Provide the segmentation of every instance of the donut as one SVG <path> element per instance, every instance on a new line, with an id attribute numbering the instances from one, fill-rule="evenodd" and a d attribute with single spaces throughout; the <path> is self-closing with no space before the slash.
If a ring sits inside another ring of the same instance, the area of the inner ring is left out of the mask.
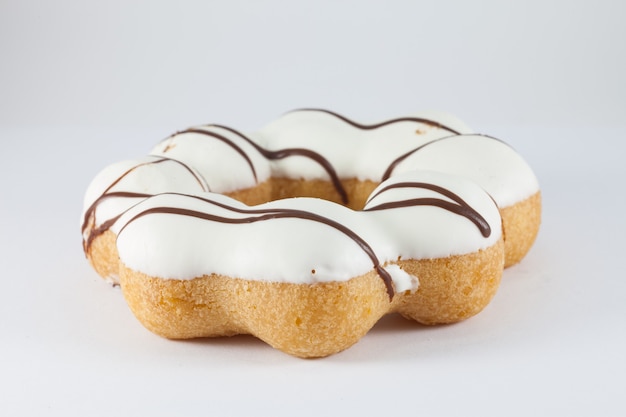
<path id="1" fill-rule="evenodd" d="M 290 112 L 256 132 L 246 134 L 222 125 L 204 125 L 177 132 L 159 143 L 148 156 L 111 165 L 100 172 L 90 184 L 85 195 L 82 224 L 83 246 L 86 256 L 98 274 L 120 286 L 131 310 L 143 325 L 156 334 L 175 339 L 252 334 L 277 349 L 299 357 L 324 357 L 343 350 L 357 342 L 383 315 L 395 312 L 424 324 L 453 323 L 475 315 L 487 305 L 497 291 L 504 266 L 518 262 L 530 248 L 539 228 L 540 196 L 537 180 L 527 164 L 504 141 L 471 132 L 462 122 L 446 114 L 419 114 L 364 126 L 328 110 L 306 109 Z"/>

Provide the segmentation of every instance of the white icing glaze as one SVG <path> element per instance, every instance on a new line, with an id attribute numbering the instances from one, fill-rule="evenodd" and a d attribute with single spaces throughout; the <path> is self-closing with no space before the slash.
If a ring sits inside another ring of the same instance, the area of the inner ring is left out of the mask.
<path id="1" fill-rule="evenodd" d="M 415 170 L 394 176 L 380 184 L 372 193 L 363 210 L 368 215 L 373 217 L 375 222 L 384 228 L 390 243 L 394 245 L 392 253 L 405 259 L 425 259 L 467 254 L 493 245 L 501 238 L 500 214 L 497 207 L 487 193 L 474 183 L 463 178 L 438 172 Z M 381 204 L 419 198 L 434 198 L 455 203 L 452 199 L 438 192 L 416 187 L 394 188 L 379 192 L 387 187 L 411 181 L 437 185 L 457 195 L 484 218 L 491 228 L 491 234 L 487 237 L 481 235 L 479 228 L 465 217 L 432 205 L 401 208 L 378 211 L 367 211 Z"/>
<path id="2" fill-rule="evenodd" d="M 122 214 L 132 206 L 142 201 L 145 197 L 128 197 L 124 196 L 100 199 L 102 196 L 118 192 L 128 192 L 141 194 L 152 195 L 175 190 L 182 193 L 194 193 L 208 191 L 208 186 L 202 177 L 191 167 L 174 160 L 151 156 L 147 156 L 140 159 L 123 161 L 110 165 L 99 173 L 92 181 L 87 190 L 84 201 L 83 219 L 94 203 L 93 212 L 95 219 L 95 227 Z M 87 239 L 90 229 L 83 230 L 83 239 Z"/>
<path id="3" fill-rule="evenodd" d="M 257 219 L 270 213 L 278 213 L 282 210 L 296 210 L 321 216 L 350 230 L 370 246 L 381 266 L 396 261 L 400 255 L 403 259 L 438 257 L 474 252 L 495 244 L 501 237 L 499 211 L 489 196 L 474 183 L 441 173 L 415 171 L 393 177 L 378 188 L 401 182 L 424 182 L 444 187 L 458 195 L 483 216 L 492 229 L 488 238 L 467 218 L 435 206 L 415 206 L 373 211 L 367 209 L 387 202 L 432 197 L 448 201 L 452 200 L 440 194 L 426 189 L 411 187 L 388 190 L 374 197 L 361 212 L 356 212 L 337 204 L 318 199 L 298 198 L 275 201 L 251 207 L 219 194 L 207 193 L 198 196 L 210 202 L 189 195 L 161 194 L 148 199 L 128 210 L 116 224 L 120 259 L 126 266 L 149 275 L 164 278 L 189 279 L 213 273 L 254 280 L 303 283 L 344 281 L 371 271 L 374 266 L 372 259 L 350 235 L 322 222 L 296 217 L 267 219 L 243 224 L 227 223 L 245 218 Z M 405 273 L 396 264 L 384 268 L 390 274 L 397 292 L 416 288 L 417 279 Z M 148 210 L 164 207 L 198 212 L 228 221 L 202 219 L 188 215 L 157 212 L 138 216 Z M 226 205 L 229 209 L 211 203 Z"/>
<path id="4" fill-rule="evenodd" d="M 311 149 L 329 161 L 340 178 L 380 181 L 388 168 L 397 158 L 409 152 L 419 149 L 397 165 L 391 174 L 418 169 L 434 170 L 453 173 L 474 180 L 489 192 L 501 208 L 513 205 L 539 191 L 537 179 L 528 165 L 512 148 L 495 139 L 475 134 L 462 122 L 450 115 L 439 112 L 416 113 L 407 118 L 424 118 L 449 128 L 448 130 L 428 123 L 409 121 L 399 121 L 368 130 L 359 128 L 328 112 L 313 110 L 300 110 L 288 113 L 248 137 L 265 149 L 276 150 L 295 148 Z M 164 140 L 152 150 L 152 155 L 176 159 L 197 171 L 205 181 L 211 191 L 220 193 L 252 187 L 272 176 L 280 177 L 328 180 L 329 174 L 317 161 L 301 156 L 293 156 L 270 161 L 244 138 L 221 126 L 200 126 L 192 129 L 206 133 L 182 131 Z M 194 186 L 193 181 L 182 188 L 171 171 L 181 168 L 163 165 L 131 172 L 124 180 L 127 185 L 118 184 L 114 190 L 124 189 L 131 191 L 148 190 L 152 193 L 171 191 L 185 191 Z M 146 159 L 116 164 L 100 173 L 89 187 L 85 197 L 85 210 L 102 194 L 103 190 L 120 176 L 120 171 Z M 125 200 L 114 212 L 129 206 L 130 200 Z M 96 220 L 111 217 L 104 213 L 96 216 Z M 100 206 L 116 205 L 109 199 Z M 464 135 L 456 136 L 451 133 L 451 129 Z M 103 207 L 98 207 L 98 211 L 110 211 Z M 130 184 L 134 180 L 143 184 Z M 247 161 L 237 149 L 246 155 Z M 141 178 L 133 179 L 137 173 Z"/>
<path id="5" fill-rule="evenodd" d="M 360 180 L 380 181 L 387 166 L 398 156 L 415 147 L 441 137 L 451 135 L 450 131 L 430 124 L 412 121 L 400 121 L 369 130 L 358 128 L 328 112 L 313 110 L 300 110 L 287 113 L 251 135 L 257 142 L 266 144 L 269 149 L 280 149 L 298 147 L 306 147 L 322 155 L 329 160 L 338 173 L 340 178 L 356 178 Z M 327 175 L 318 165 L 300 158 L 289 158 L 272 162 L 272 175 L 279 177 L 314 179 L 328 179 Z M 451 116 L 437 113 L 434 121 L 443 125 L 448 123 L 463 132 L 470 132 L 469 128 Z M 412 118 L 423 118 L 421 114 L 406 116 Z M 435 113 L 426 114 L 432 119 Z"/>
<path id="6" fill-rule="evenodd" d="M 251 279 L 297 282 L 316 282 L 345 280 L 372 270 L 373 262 L 358 244 L 338 230 L 313 221 L 292 218 L 233 225 L 174 214 L 152 214 L 130 221 L 136 214 L 153 207 L 178 207 L 236 219 L 244 215 L 187 196 L 161 193 L 175 193 L 195 195 L 242 210 L 252 209 L 219 193 L 252 187 L 270 177 L 283 177 L 328 180 L 331 173 L 317 158 L 295 155 L 270 156 L 271 151 L 301 148 L 310 150 L 329 163 L 340 178 L 380 180 L 398 158 L 420 148 L 395 165 L 390 178 L 379 186 L 362 212 L 355 212 L 334 203 L 308 198 L 288 199 L 256 206 L 254 210 L 296 209 L 318 214 L 346 226 L 370 245 L 378 260 L 392 278 L 396 291 L 415 288 L 417 281 L 393 264 L 398 258 L 411 259 L 433 258 L 470 253 L 493 245 L 501 236 L 499 212 L 492 199 L 501 207 L 514 204 L 538 191 L 537 180 L 527 164 L 510 147 L 495 139 L 475 134 L 457 118 L 441 113 L 415 114 L 408 118 L 426 118 L 435 123 L 403 118 L 370 129 L 326 111 L 302 110 L 288 113 L 259 131 L 245 136 L 229 128 L 213 125 L 201 126 L 171 136 L 156 146 L 149 157 L 117 163 L 105 169 L 93 180 L 86 193 L 83 217 L 95 216 L 94 228 L 121 216 L 109 229 L 118 235 L 118 251 L 123 262 L 129 267 L 153 276 L 184 279 L 214 273 Z M 376 194 L 385 187 L 409 180 L 437 184 L 457 194 L 484 218 L 492 229 L 488 238 L 467 218 L 435 206 L 420 206 L 368 211 L 381 204 L 415 198 L 436 198 L 457 204 L 450 198 L 424 188 L 393 188 Z M 156 196 L 150 198 L 113 195 L 119 191 Z M 93 228 L 85 222 L 83 237 L 88 240 Z M 476 182 L 448 175 L 446 171 Z M 265 236 L 271 236 L 272 244 L 267 244 Z"/>
<path id="7" fill-rule="evenodd" d="M 288 113 L 253 134 L 255 139 L 268 144 L 273 150 L 288 147 L 309 147 L 328 159 L 336 169 L 340 178 L 356 178 L 360 180 L 380 181 L 388 167 L 399 157 L 426 144 L 396 168 L 403 172 L 416 169 L 422 169 L 453 173 L 474 180 L 489 192 L 500 207 L 506 207 L 528 198 L 539 190 L 538 182 L 533 172 L 523 159 L 509 146 L 494 138 L 476 134 L 459 120 L 444 113 L 419 113 L 408 117 L 428 118 L 461 134 L 457 135 L 448 130 L 424 123 L 405 121 L 389 124 L 370 130 L 355 127 L 335 115 L 323 111 L 303 110 Z M 296 158 L 272 162 L 272 175 L 309 179 L 327 179 L 327 175 L 317 165 Z"/>
<path id="8" fill-rule="evenodd" d="M 489 136 L 474 134 L 447 137 L 430 143 L 409 156 L 397 165 L 393 175 L 414 170 L 417 168 L 451 173 L 470 179 L 483 187 L 494 199 L 501 208 L 513 205 L 536 193 L 539 189 L 539 184 L 534 174 L 523 158 L 508 145 Z"/>
<path id="9" fill-rule="evenodd" d="M 266 158 L 262 155 L 248 142 L 239 136 L 228 130 L 217 126 L 200 126 L 188 131 L 183 131 L 169 137 L 160 143 L 152 150 L 151 154 L 177 159 L 194 168 L 209 182 L 211 192 L 223 193 L 252 187 L 270 177 L 270 166 Z M 241 150 L 249 159 L 251 164 L 237 151 Z"/>

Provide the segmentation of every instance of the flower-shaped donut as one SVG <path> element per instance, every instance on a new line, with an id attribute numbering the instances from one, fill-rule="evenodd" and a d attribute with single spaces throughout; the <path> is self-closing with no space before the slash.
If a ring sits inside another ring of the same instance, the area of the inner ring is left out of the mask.
<path id="1" fill-rule="evenodd" d="M 307 109 L 292 112 L 250 135 L 222 125 L 198 126 L 172 135 L 157 145 L 149 157 L 110 165 L 94 178 L 86 193 L 82 228 L 85 253 L 99 274 L 119 284 L 133 313 L 149 330 L 169 338 L 206 337 L 250 333 L 285 352 L 302 357 L 324 356 L 343 350 L 358 341 L 382 316 L 393 311 L 425 324 L 457 322 L 481 311 L 496 293 L 504 265 L 518 262 L 532 245 L 540 223 L 540 194 L 535 176 L 525 162 L 509 146 L 492 137 L 471 133 L 463 123 L 447 115 L 423 114 L 367 125 L 359 124 L 333 112 Z"/>

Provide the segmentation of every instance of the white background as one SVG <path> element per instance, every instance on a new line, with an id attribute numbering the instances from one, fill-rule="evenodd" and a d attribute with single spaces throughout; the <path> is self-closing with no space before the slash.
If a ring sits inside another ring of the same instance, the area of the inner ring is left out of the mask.
<path id="1" fill-rule="evenodd" d="M 2 280 L 0 308 L 0 415 L 484 415 L 626 416 L 623 394 L 626 384 L 626 275 L 623 270 L 626 115 L 626 3 L 619 1 L 438 1 L 329 1 L 129 2 L 35 1 L 0 0 L 0 253 Z M 161 137 L 192 124 L 218 122 L 249 131 L 296 107 L 326 107 L 367 123 L 424 109 L 441 109 L 455 113 L 478 131 L 506 139 L 528 160 L 540 179 L 544 197 L 544 220 L 537 243 L 522 263 L 505 271 L 502 286 L 492 303 L 479 316 L 453 326 L 422 327 L 393 316 L 385 317 L 360 343 L 342 353 L 321 360 L 303 360 L 284 355 L 250 336 L 182 342 L 164 340 L 143 329 L 129 312 L 119 290 L 109 287 L 92 272 L 82 253 L 79 228 L 83 193 L 92 177 L 108 163 L 145 154 Z"/>

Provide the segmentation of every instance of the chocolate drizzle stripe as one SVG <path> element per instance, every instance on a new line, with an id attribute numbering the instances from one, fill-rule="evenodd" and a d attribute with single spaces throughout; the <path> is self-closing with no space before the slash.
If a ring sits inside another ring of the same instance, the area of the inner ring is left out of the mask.
<path id="1" fill-rule="evenodd" d="M 419 146 L 416 148 L 400 156 L 393 161 L 391 163 L 385 171 L 381 179 L 381 182 L 389 179 L 392 173 L 399 164 L 404 160 L 413 154 L 421 150 L 426 147 L 437 143 L 455 138 L 463 137 L 468 136 L 476 136 L 497 141 L 507 146 L 510 146 L 498 138 L 496 138 L 488 135 L 472 133 L 470 134 L 456 134 L 436 139 L 432 141 Z"/>
<path id="2" fill-rule="evenodd" d="M 294 110 L 291 112 L 306 111 L 321 112 L 329 114 L 359 129 L 366 130 L 373 130 L 384 126 L 401 122 L 412 122 L 423 123 L 446 130 L 456 135 L 461 134 L 457 130 L 430 119 L 418 117 L 405 117 L 392 119 L 375 124 L 367 125 L 358 123 L 346 117 L 335 112 L 323 109 L 311 108 L 303 108 Z"/>
<path id="3" fill-rule="evenodd" d="M 258 184 L 258 179 L 257 175 L 256 170 L 250 158 L 247 153 L 236 144 L 232 141 L 225 137 L 216 133 L 210 131 L 199 129 L 191 128 L 178 133 L 177 134 L 191 133 L 195 133 L 210 136 L 219 140 L 225 143 L 232 148 L 243 157 L 249 166 L 251 170 L 255 180 Z"/>
<path id="4" fill-rule="evenodd" d="M 85 212 L 81 229 L 83 234 L 87 227 L 89 219 L 99 203 L 107 192 L 121 181 L 125 177 L 129 174 L 136 169 L 145 165 L 159 163 L 164 162 L 168 158 L 159 158 L 154 161 L 150 161 L 136 165 L 127 170 L 120 176 L 111 183 L 103 192 L 89 207 Z"/>
<path id="5" fill-rule="evenodd" d="M 127 170 L 110 184 L 103 192 L 88 208 L 85 212 L 81 229 L 83 236 L 89 224 L 89 220 L 94 215 L 98 205 L 103 201 L 112 197 L 127 198 L 146 198 L 151 196 L 151 194 L 128 192 L 121 191 L 119 192 L 108 192 L 114 187 L 125 177 L 135 170 L 143 166 L 168 162 L 172 162 L 182 166 L 193 176 L 200 186 L 203 191 L 209 191 L 209 188 L 203 178 L 187 165 L 180 161 L 166 157 L 154 157 L 158 159 L 138 164 L 132 167 Z M 91 230 L 87 238 L 83 240 L 83 246 L 85 253 L 89 250 L 91 244 L 96 237 L 104 233 L 121 216 L 116 216 L 115 218 L 106 220 L 99 226 Z M 96 222 L 94 217 L 93 223 L 95 226 Z"/>
<path id="6" fill-rule="evenodd" d="M 310 159 L 316 162 L 326 171 L 330 178 L 343 203 L 348 204 L 348 198 L 347 193 L 344 188 L 335 169 L 328 160 L 318 153 L 306 148 L 288 148 L 272 151 L 262 147 L 240 132 L 232 128 L 226 126 L 215 124 L 207 125 L 208 128 L 210 126 L 226 130 L 238 136 L 247 142 L 266 158 L 269 160 L 277 160 L 292 156 L 302 156 Z"/>
<path id="7" fill-rule="evenodd" d="M 84 250 L 87 252 L 94 239 L 106 231 L 121 217 L 123 213 L 103 222 L 100 226 L 96 227 L 95 210 L 101 202 L 111 197 L 126 198 L 149 198 L 151 194 L 127 192 L 108 192 L 130 173 L 141 166 L 171 161 L 182 165 L 196 180 L 204 191 L 210 191 L 208 184 L 195 170 L 178 160 L 166 157 L 157 157 L 158 159 L 136 165 L 125 172 L 108 186 L 100 197 L 93 202 L 85 212 L 82 227 L 83 236 L 91 221 L 94 227 L 83 241 Z M 242 210 L 199 197 L 191 196 L 236 212 L 261 215 L 253 218 L 247 218 L 250 222 L 275 218 L 295 217 L 320 222 L 335 228 L 351 238 L 363 249 L 373 262 L 376 270 L 385 283 L 390 299 L 394 292 L 391 277 L 381 265 L 371 247 L 353 231 L 332 220 L 316 214 L 298 210 L 281 209 L 273 210 Z M 366 211 L 372 211 L 423 205 L 436 206 L 465 217 L 474 223 L 485 237 L 490 236 L 490 228 L 484 218 L 460 198 L 448 190 L 432 185 L 427 184 L 431 190 L 439 192 L 455 202 L 434 198 L 420 198 L 386 203 L 366 209 Z M 317 162 L 328 174 L 345 205 L 348 201 L 347 194 L 334 167 L 324 156 L 306 148 L 289 148 L 272 151 L 262 147 L 237 130 L 221 125 L 206 125 L 226 130 L 243 139 L 267 159 L 275 160 L 293 156 L 303 156 Z M 428 124 L 449 131 L 452 135 L 437 139 L 420 146 L 402 155 L 392 162 L 383 175 L 382 181 L 388 179 L 397 165 L 414 153 L 432 144 L 459 136 L 480 136 L 500 141 L 500 140 L 486 135 L 470 134 L 461 134 L 453 129 L 433 120 L 415 117 L 398 118 L 371 125 L 360 124 L 334 112 L 322 109 L 302 109 L 294 111 L 315 111 L 329 114 L 358 129 L 371 130 L 395 123 L 404 122 L 416 122 Z M 256 170 L 248 154 L 232 140 L 218 133 L 196 128 L 191 128 L 171 136 L 183 133 L 196 133 L 212 137 L 222 141 L 232 148 L 244 158 L 249 166 L 256 181 L 258 182 Z M 196 215 L 190 210 L 172 208 L 162 208 L 179 214 Z M 404 186 L 418 186 L 414 184 L 402 183 L 388 186 L 379 192 Z M 122 229 L 138 217 L 160 210 L 156 208 L 139 214 L 129 221 Z M 241 223 L 243 219 L 229 219 L 233 222 Z"/>
<path id="8" fill-rule="evenodd" d="M 383 188 L 370 198 L 369 201 L 387 190 L 402 188 L 418 188 L 431 190 L 451 199 L 453 202 L 437 198 L 418 198 L 399 201 L 393 201 L 364 209 L 363 211 L 373 211 L 416 206 L 435 206 L 464 217 L 474 223 L 485 238 L 491 236 L 491 230 L 490 226 L 483 216 L 481 215 L 459 196 L 446 188 L 432 184 L 419 182 L 399 182 L 401 183 L 392 184 Z"/>
<path id="9" fill-rule="evenodd" d="M 83 234 L 87 226 L 87 214 L 91 215 L 95 211 L 95 207 L 103 201 L 110 198 L 140 198 L 144 199 L 152 196 L 152 194 L 125 192 L 112 192 L 101 196 L 92 204 L 86 213 L 85 222 L 82 230 Z M 83 247 L 85 254 L 87 252 L 96 238 L 108 230 L 119 218 L 124 213 L 122 213 L 114 217 L 105 221 L 99 226 L 92 229 L 86 239 L 83 239 Z"/>
<path id="10" fill-rule="evenodd" d="M 373 263 L 375 269 L 385 284 L 390 300 L 394 297 L 394 289 L 391 276 L 381 265 L 374 251 L 368 243 L 352 230 L 338 222 L 320 215 L 302 210 L 284 209 L 250 209 L 252 210 L 239 209 L 204 198 L 197 196 L 175 193 L 167 193 L 173 195 L 178 195 L 203 201 L 210 204 L 235 212 L 245 214 L 257 214 L 258 216 L 247 217 L 243 218 L 229 218 L 215 215 L 194 210 L 174 207 L 154 207 L 143 211 L 137 214 L 128 221 L 121 229 L 118 234 L 119 237 L 125 228 L 134 221 L 146 215 L 153 214 L 169 214 L 189 216 L 205 220 L 230 224 L 244 224 L 273 219 L 288 218 L 297 218 L 321 223 L 334 228 L 350 238 L 366 253 Z"/>
<path id="11" fill-rule="evenodd" d="M 348 204 L 348 197 L 335 169 L 329 161 L 321 155 L 309 149 L 301 148 L 288 148 L 272 151 L 264 148 L 259 145 L 242 133 L 232 128 L 223 125 L 213 124 L 203 126 L 208 128 L 213 127 L 225 130 L 238 136 L 249 144 L 268 160 L 277 160 L 292 156 L 301 156 L 306 157 L 318 163 L 326 171 L 341 199 L 344 204 Z M 188 129 L 175 134 L 170 137 L 186 133 L 195 133 L 207 135 L 222 141 L 237 151 L 246 161 L 250 167 L 256 182 L 258 183 L 256 171 L 251 160 L 244 150 L 228 138 L 217 133 L 206 130 L 198 129 Z"/>
<path id="12" fill-rule="evenodd" d="M 179 160 L 167 157 L 161 157 L 165 161 L 171 161 L 180 165 L 190 173 L 196 180 L 201 187 L 203 192 L 204 191 L 210 191 L 210 188 L 208 184 L 204 178 L 193 170 L 191 167 Z"/>

